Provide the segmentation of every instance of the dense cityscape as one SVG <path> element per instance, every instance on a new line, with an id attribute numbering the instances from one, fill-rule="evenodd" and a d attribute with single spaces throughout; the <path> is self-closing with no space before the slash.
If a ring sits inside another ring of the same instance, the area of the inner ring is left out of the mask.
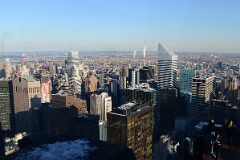
<path id="1" fill-rule="evenodd" d="M 39 159 L 58 155 L 60 159 L 158 159 L 162 160 L 175 159 L 210 159 L 218 156 L 236 159 L 240 156 L 239 152 L 240 146 L 239 131 L 240 115 L 239 108 L 240 104 L 239 69 L 239 56 L 207 53 L 197 56 L 188 55 L 183 53 L 178 54 L 158 43 L 158 51 L 148 51 L 145 47 L 143 51 L 121 52 L 115 55 L 111 52 L 83 55 L 78 51 L 69 51 L 64 54 L 58 53 L 42 57 L 32 53 L 15 56 L 2 57 L 0 68 L 0 82 L 1 96 L 0 100 L 2 137 L 1 156 L 7 159 Z M 38 146 L 44 146 L 48 149 L 43 149 Z M 58 150 L 57 144 L 61 146 Z M 66 145 L 66 149 L 61 148 Z M 104 153 L 106 149 L 109 153 Z M 98 158 L 98 154 L 103 155 Z M 46 144 L 53 145 L 48 147 Z"/>
<path id="2" fill-rule="evenodd" d="M 4 1 L 0 2 L 0 160 L 240 160 L 240 28 L 240 0 L 203 0 L 199 1 L 185 0 L 119 0 L 20 0 Z"/>

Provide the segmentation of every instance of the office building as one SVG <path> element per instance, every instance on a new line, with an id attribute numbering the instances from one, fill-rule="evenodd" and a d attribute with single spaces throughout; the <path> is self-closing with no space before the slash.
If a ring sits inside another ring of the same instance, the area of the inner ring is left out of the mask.
<path id="1" fill-rule="evenodd" d="M 90 74 L 92 75 L 90 75 L 84 79 L 84 85 L 85 93 L 94 93 L 97 89 L 98 80 L 96 76 L 97 75 Z"/>
<path id="2" fill-rule="evenodd" d="M 121 70 L 119 79 L 120 87 L 121 90 L 125 90 L 127 88 L 127 84 L 128 70 L 126 68 L 122 68 L 122 70 Z"/>
<path id="3" fill-rule="evenodd" d="M 11 63 L 9 60 L 10 59 L 6 59 L 4 63 L 4 67 L 3 65 L 4 71 L 4 78 L 7 79 L 11 79 L 12 68 Z"/>
<path id="4" fill-rule="evenodd" d="M 101 140 L 107 142 L 107 122 L 105 121 L 99 121 L 99 140 Z"/>
<path id="5" fill-rule="evenodd" d="M 127 103 L 115 109 L 111 112 L 108 113 L 107 141 L 110 143 L 115 144 L 121 144 L 128 147 L 132 149 L 136 157 L 136 159 L 140 160 L 147 159 L 151 159 L 152 153 L 152 107 L 145 104 L 139 105 L 132 103 Z"/>
<path id="6" fill-rule="evenodd" d="M 188 108 L 188 115 L 191 119 L 197 116 L 201 111 L 203 106 L 208 102 L 209 102 L 213 92 L 213 86 L 214 78 L 213 76 L 210 76 L 206 77 L 194 77 L 192 81 L 192 103 Z"/>
<path id="7" fill-rule="evenodd" d="M 107 94 L 109 93 L 103 92 L 100 94 L 94 94 L 90 96 L 90 114 L 99 115 L 100 115 L 100 120 L 105 121 L 107 121 L 107 112 L 113 111 L 112 110 L 112 98 Z"/>
<path id="8" fill-rule="evenodd" d="M 237 90 L 238 88 L 238 81 L 237 77 L 235 77 L 233 76 L 229 78 L 229 83 L 228 88 L 229 92 L 231 90 Z"/>
<path id="9" fill-rule="evenodd" d="M 51 81 L 49 77 L 45 76 L 40 79 L 41 85 L 41 103 L 49 103 L 51 98 Z"/>
<path id="10" fill-rule="evenodd" d="M 68 77 L 68 82 L 70 86 L 73 90 L 74 94 L 80 95 L 81 93 L 81 84 L 82 82 L 81 77 L 79 73 L 80 66 L 79 63 L 79 52 L 77 51 L 70 51 L 72 52 L 67 52 L 67 57 L 68 55 L 67 59 L 65 63 L 66 65 L 66 69 Z"/>
<path id="11" fill-rule="evenodd" d="M 165 47 L 164 47 L 160 44 L 158 44 L 158 51 L 157 55 L 158 65 L 158 80 L 159 86 L 160 88 L 169 87 L 176 87 L 177 66 L 178 57 L 174 52 L 170 50 Z"/>
<path id="12" fill-rule="evenodd" d="M 39 108 L 41 105 L 41 96 L 40 85 L 40 81 L 38 81 L 31 76 L 25 76 L 23 77 L 18 77 L 14 79 L 13 80 L 13 87 L 14 107 L 15 119 L 16 131 L 17 133 L 24 132 L 31 132 L 31 118 L 30 109 L 35 108 Z"/>
<path id="13" fill-rule="evenodd" d="M 178 56 L 172 51 L 164 47 L 160 44 L 158 44 L 157 61 L 158 70 L 157 87 L 157 91 L 156 106 L 154 110 L 154 118 L 153 137 L 153 143 L 156 144 L 159 142 L 160 138 L 161 127 L 160 123 L 160 119 L 161 115 L 160 116 L 161 104 L 160 98 L 161 96 L 161 89 L 166 88 L 172 88 L 176 87 L 177 70 Z M 171 110 L 168 111 L 171 112 Z"/>
<path id="14" fill-rule="evenodd" d="M 160 90 L 160 98 L 159 96 L 160 102 L 160 107 L 161 105 L 160 112 L 161 116 L 160 117 L 160 129 L 161 133 L 170 131 L 170 130 L 174 129 L 175 121 L 176 117 L 183 116 L 186 114 L 186 106 L 183 99 L 179 96 L 179 90 L 175 88 L 164 88 Z"/>
<path id="15" fill-rule="evenodd" d="M 121 99 L 120 95 L 121 97 L 120 92 L 120 87 L 118 79 L 113 79 L 111 82 L 111 94 L 113 107 L 116 107 L 120 105 L 120 101 Z"/>
<path id="16" fill-rule="evenodd" d="M 148 103 L 147 104 L 153 107 L 155 107 L 156 101 L 156 90 L 150 88 L 148 84 L 141 84 L 137 86 L 133 86 L 129 87 L 124 91 L 123 96 L 124 97 L 122 103 L 135 102 L 133 103 L 142 104 Z"/>
<path id="17" fill-rule="evenodd" d="M 73 129 L 72 127 L 74 123 L 74 119 L 78 116 L 78 112 L 76 108 L 72 107 L 51 107 L 45 106 L 47 107 L 41 107 L 42 121 L 43 122 L 41 122 L 44 129 L 48 134 L 51 137 L 59 136 L 64 135 L 69 135 L 74 132 L 71 130 Z"/>
<path id="18" fill-rule="evenodd" d="M 4 133 L 1 127 L 2 125 L 0 120 L 0 159 L 4 160 L 3 159 L 5 158 L 5 144 Z"/>
<path id="19" fill-rule="evenodd" d="M 71 95 L 63 95 L 59 93 L 57 94 L 53 94 L 52 96 L 51 103 L 53 107 L 66 107 L 70 108 L 71 107 L 75 107 L 78 111 L 79 115 L 81 113 L 87 113 L 87 104 L 86 100 L 83 100 L 79 98 L 75 97 Z"/>
<path id="20" fill-rule="evenodd" d="M 150 81 L 153 81 L 154 79 L 154 66 L 145 66 L 141 69 L 139 69 L 140 79 L 140 83 L 146 83 Z"/>
<path id="21" fill-rule="evenodd" d="M 184 94 L 185 93 L 187 93 L 191 95 L 192 91 L 192 80 L 195 76 L 196 74 L 194 70 L 186 69 L 184 69 L 180 71 L 180 92 Z"/>
<path id="22" fill-rule="evenodd" d="M 98 115 L 82 114 L 81 114 L 77 116 L 79 117 L 74 118 L 73 128 L 71 130 L 71 134 L 80 138 L 83 138 L 88 139 L 94 141 L 99 140 L 99 117 Z"/>
<path id="23" fill-rule="evenodd" d="M 12 131 L 11 134 L 14 130 L 14 109 L 13 98 L 13 94 L 12 81 L 10 80 L 0 80 L 0 116 L 1 126 L 2 130 L 7 131 Z"/>

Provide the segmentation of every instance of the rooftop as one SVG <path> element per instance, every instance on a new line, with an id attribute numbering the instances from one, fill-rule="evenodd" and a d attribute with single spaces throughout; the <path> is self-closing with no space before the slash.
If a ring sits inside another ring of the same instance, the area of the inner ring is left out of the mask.
<path id="1" fill-rule="evenodd" d="M 28 82 L 33 82 L 37 81 L 34 77 L 30 76 L 24 76 L 21 78 Z"/>
<path id="2" fill-rule="evenodd" d="M 158 59 L 161 60 L 177 60 L 178 58 L 179 57 L 175 54 L 176 53 L 172 51 L 167 48 L 168 47 L 161 45 L 163 44 L 158 44 Z"/>
<path id="3" fill-rule="evenodd" d="M 117 108 L 123 110 L 127 110 L 131 108 L 137 104 L 134 103 L 128 103 L 124 104 Z"/>

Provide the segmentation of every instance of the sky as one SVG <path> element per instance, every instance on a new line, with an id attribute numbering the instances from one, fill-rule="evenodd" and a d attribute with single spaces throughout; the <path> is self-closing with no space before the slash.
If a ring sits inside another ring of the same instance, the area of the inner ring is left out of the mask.
<path id="1" fill-rule="evenodd" d="M 171 49 L 175 51 L 202 52 L 215 52 L 240 53 L 240 0 L 1 0 L 0 5 L 0 52 L 25 51 L 57 51 L 78 50 L 82 51 L 121 50 L 142 50 L 146 45 L 149 50 L 157 50 L 157 43 L 163 43 Z"/>

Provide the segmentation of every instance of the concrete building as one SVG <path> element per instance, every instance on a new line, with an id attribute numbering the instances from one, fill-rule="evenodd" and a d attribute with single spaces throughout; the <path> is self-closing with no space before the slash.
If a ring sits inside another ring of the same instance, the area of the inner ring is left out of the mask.
<path id="1" fill-rule="evenodd" d="M 127 146 L 127 147 L 132 149 L 136 156 L 136 159 L 141 160 L 147 159 L 151 159 L 152 153 L 152 107 L 149 106 L 145 104 L 139 105 L 132 103 L 128 103 L 119 107 L 113 111 L 108 113 L 107 141 L 110 143 L 115 144 L 121 144 Z"/>
<path id="2" fill-rule="evenodd" d="M 56 94 L 52 95 L 51 103 L 53 107 L 75 107 L 78 111 L 79 115 L 81 113 L 87 113 L 87 104 L 86 100 L 83 100 L 79 98 L 73 97 L 75 96 L 67 95 Z"/>
<path id="3" fill-rule="evenodd" d="M 98 80 L 96 76 L 97 75 L 92 75 L 94 74 L 90 75 L 84 79 L 85 89 L 85 93 L 94 93 L 97 89 Z"/>
<path id="4" fill-rule="evenodd" d="M 31 123 L 31 118 L 30 109 L 33 108 L 39 108 L 41 104 L 41 96 L 40 85 L 40 81 L 38 81 L 31 76 L 26 76 L 22 77 L 18 77 L 14 79 L 13 80 L 13 89 L 14 105 L 15 121 L 16 127 L 16 131 L 17 133 L 24 132 L 30 132 L 31 130 L 31 126 L 30 121 Z"/>

